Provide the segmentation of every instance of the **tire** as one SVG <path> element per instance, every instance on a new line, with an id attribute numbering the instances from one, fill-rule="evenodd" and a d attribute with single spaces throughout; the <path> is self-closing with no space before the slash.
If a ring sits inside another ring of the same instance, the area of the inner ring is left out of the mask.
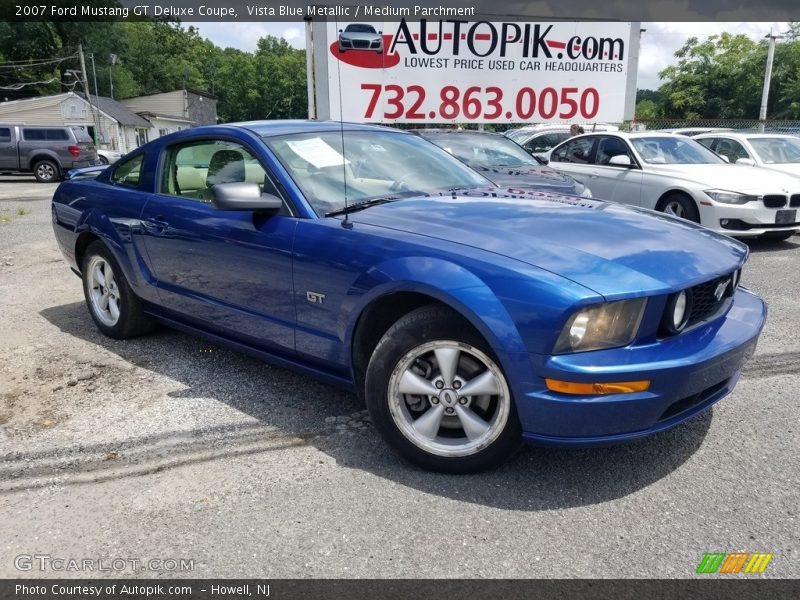
<path id="1" fill-rule="evenodd" d="M 778 242 L 785 241 L 791 238 L 795 233 L 794 231 L 790 231 L 786 232 L 782 231 L 780 232 L 770 232 L 764 233 L 759 236 L 758 235 L 759 239 Z"/>
<path id="2" fill-rule="evenodd" d="M 126 339 L 147 333 L 153 329 L 154 321 L 143 313 L 141 302 L 133 292 L 124 276 L 122 270 L 105 244 L 98 240 L 89 245 L 85 253 L 81 266 L 84 294 L 89 312 L 98 328 L 104 335 L 116 339 Z"/>
<path id="3" fill-rule="evenodd" d="M 674 193 L 667 196 L 661 201 L 659 210 L 664 213 L 697 223 L 700 223 L 699 213 L 694 202 L 683 194 Z"/>
<path id="4" fill-rule="evenodd" d="M 109 164 L 109 160 L 104 156 L 100 155 L 98 155 L 98 157 L 100 161 L 103 165 L 107 165 Z"/>
<path id="5" fill-rule="evenodd" d="M 34 175 L 37 181 L 41 183 L 52 183 L 61 179 L 61 173 L 58 164 L 51 160 L 45 159 L 36 162 L 33 169 Z"/>
<path id="6" fill-rule="evenodd" d="M 367 369 L 365 389 L 366 402 L 372 421 L 388 445 L 405 459 L 428 470 L 450 473 L 471 473 L 497 466 L 514 454 L 522 444 L 521 428 L 508 384 L 497 359 L 484 339 L 451 310 L 440 306 L 425 306 L 405 315 L 388 330 L 375 349 Z M 466 390 L 469 385 L 476 389 L 474 394 L 461 396 L 457 390 Z"/>

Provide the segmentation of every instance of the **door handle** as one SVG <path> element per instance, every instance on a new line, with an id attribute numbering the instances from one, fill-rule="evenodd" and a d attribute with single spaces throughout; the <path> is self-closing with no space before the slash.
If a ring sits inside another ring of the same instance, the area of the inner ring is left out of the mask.
<path id="1" fill-rule="evenodd" d="M 169 223 L 164 219 L 163 215 L 147 219 L 146 223 L 150 229 L 157 233 L 161 233 L 165 230 L 169 228 Z"/>

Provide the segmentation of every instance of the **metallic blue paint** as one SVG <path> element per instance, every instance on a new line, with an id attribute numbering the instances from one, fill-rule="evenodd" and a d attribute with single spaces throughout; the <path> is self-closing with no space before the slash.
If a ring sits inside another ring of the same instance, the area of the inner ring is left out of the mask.
<path id="1" fill-rule="evenodd" d="M 455 309 L 483 335 L 499 359 L 511 386 L 526 439 L 542 444 L 589 445 L 633 439 L 670 427 L 713 404 L 733 389 L 744 362 L 752 353 L 766 317 L 766 304 L 740 287 L 723 314 L 671 338 L 659 337 L 658 326 L 669 294 L 742 268 L 748 254 L 745 245 L 680 219 L 596 200 L 529 190 L 491 188 L 425 195 L 353 212 L 345 228 L 342 217 L 319 219 L 261 137 L 318 130 L 339 130 L 340 124 L 294 121 L 248 123 L 191 129 L 160 138 L 134 151 L 145 155 L 141 181 L 136 189 L 112 183 L 113 165 L 93 178 L 62 182 L 53 198 L 54 236 L 73 270 L 81 269 L 76 250 L 88 235 L 105 241 L 149 313 L 171 325 L 340 385 L 353 387 L 353 335 L 360 316 L 374 302 L 401 291 L 422 294 Z M 157 192 L 163 149 L 176 141 L 221 137 L 247 145 L 273 176 L 290 210 L 270 217 L 243 211 L 218 211 L 206 204 Z M 645 296 L 649 299 L 638 335 L 628 347 L 554 356 L 551 350 L 565 322 L 578 307 L 603 301 Z M 648 392 L 602 396 L 570 396 L 547 391 L 544 377 L 579 382 L 606 382 L 651 379 Z M 696 398 L 683 412 L 662 416 L 674 402 Z M 307 302 L 308 290 L 326 295 L 324 304 Z M 344 133 L 373 127 L 345 124 Z"/>

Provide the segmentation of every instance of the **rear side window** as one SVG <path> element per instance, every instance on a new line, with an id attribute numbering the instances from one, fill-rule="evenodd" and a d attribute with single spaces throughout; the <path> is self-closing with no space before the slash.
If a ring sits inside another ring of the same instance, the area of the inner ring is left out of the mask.
<path id="1" fill-rule="evenodd" d="M 69 135 L 65 129 L 34 129 L 23 129 L 23 138 L 27 141 L 69 141 Z"/>
<path id="2" fill-rule="evenodd" d="M 140 154 L 118 164 L 115 168 L 111 178 L 112 181 L 117 184 L 132 187 L 136 187 L 140 184 L 143 164 L 144 154 Z"/>
<path id="3" fill-rule="evenodd" d="M 590 137 L 584 137 L 566 143 L 559 147 L 551 156 L 551 161 L 556 162 L 566 162 L 580 164 L 588 164 L 590 160 L 592 148 L 594 144 L 595 139 Z"/>
<path id="4" fill-rule="evenodd" d="M 9 142 L 11 139 L 11 135 L 10 128 L 6 128 L 0 127 L 0 142 Z"/>

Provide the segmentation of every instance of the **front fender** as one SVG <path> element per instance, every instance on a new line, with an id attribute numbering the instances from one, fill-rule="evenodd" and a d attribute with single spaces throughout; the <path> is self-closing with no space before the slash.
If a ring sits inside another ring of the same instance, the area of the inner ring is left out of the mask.
<path id="1" fill-rule="evenodd" d="M 471 323 L 481 334 L 496 353 L 526 352 L 525 344 L 511 316 L 490 287 L 481 279 L 466 268 L 443 259 L 430 257 L 403 257 L 389 260 L 374 266 L 361 275 L 353 284 L 343 305 L 340 319 L 340 333 L 347 344 L 348 354 L 352 351 L 353 334 L 359 317 L 368 306 L 382 297 L 399 292 L 412 292 L 429 296 L 451 307 Z"/>

